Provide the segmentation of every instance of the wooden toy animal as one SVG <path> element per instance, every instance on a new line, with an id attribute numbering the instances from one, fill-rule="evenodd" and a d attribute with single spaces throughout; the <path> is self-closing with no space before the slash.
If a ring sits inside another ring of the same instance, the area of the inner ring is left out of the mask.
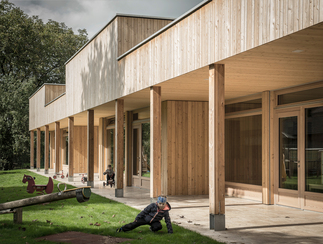
<path id="1" fill-rule="evenodd" d="M 22 182 L 24 183 L 28 182 L 27 191 L 29 193 L 33 193 L 34 191 L 38 191 L 44 194 L 44 191 L 48 194 L 52 193 L 53 189 L 53 181 L 51 177 L 49 177 L 49 181 L 48 181 L 47 185 L 36 185 L 33 177 L 28 175 L 24 175 Z"/>

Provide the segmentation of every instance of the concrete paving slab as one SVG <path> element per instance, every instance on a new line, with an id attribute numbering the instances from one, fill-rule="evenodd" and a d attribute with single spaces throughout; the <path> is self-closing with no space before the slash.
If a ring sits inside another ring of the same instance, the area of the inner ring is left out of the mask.
<path id="1" fill-rule="evenodd" d="M 215 231 L 209 229 L 209 204 L 208 195 L 201 196 L 169 196 L 168 200 L 172 207 L 170 214 L 173 223 L 206 236 L 218 241 L 233 244 L 252 243 L 256 244 L 287 243 L 323 243 L 323 213 L 307 211 L 283 206 L 271 205 L 264 205 L 260 202 L 241 198 L 226 197 L 226 211 L 225 218 L 227 231 Z M 149 190 L 135 187 L 124 187 L 124 197 L 120 198 L 115 198 L 115 189 L 108 186 L 103 186 L 103 181 L 100 181 L 96 175 L 94 187 L 92 192 L 110 199 L 120 202 L 137 209 L 142 210 L 150 203 L 150 199 Z M 81 176 L 74 176 L 74 182 L 69 182 L 67 178 L 58 180 L 77 187 L 86 186 L 81 181 Z M 38 173 L 35 169 L 30 171 L 46 176 L 53 176 L 53 170 L 49 170 L 49 174 L 45 175 L 43 169 Z"/>

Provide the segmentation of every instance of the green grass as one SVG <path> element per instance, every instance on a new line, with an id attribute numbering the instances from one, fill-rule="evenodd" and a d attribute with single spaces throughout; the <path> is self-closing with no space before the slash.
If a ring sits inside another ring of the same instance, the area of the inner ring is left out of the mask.
<path id="1" fill-rule="evenodd" d="M 162 220 L 163 229 L 156 233 L 150 232 L 148 226 L 142 226 L 132 231 L 125 233 L 116 233 L 115 230 L 126 223 L 133 221 L 139 210 L 92 193 L 89 201 L 84 203 L 78 203 L 75 198 L 53 202 L 46 204 L 42 204 L 25 207 L 23 209 L 23 224 L 13 224 L 13 214 L 0 214 L 0 243 L 11 243 L 15 244 L 20 243 L 54 243 L 47 241 L 37 241 L 35 238 L 68 231 L 76 231 L 107 236 L 115 236 L 134 239 L 125 243 L 210 243 L 219 243 L 211 239 L 173 224 L 174 234 L 168 235 L 166 225 Z M 10 171 L 0 171 L 0 203 L 3 203 L 36 196 L 36 193 L 30 194 L 26 192 L 27 184 L 22 183 L 23 174 L 27 174 L 36 177 L 35 184 L 47 184 L 48 178 L 31 172 L 26 170 L 14 170 Z M 58 182 L 54 180 L 54 192 L 58 191 L 56 186 Z M 75 187 L 68 185 L 68 190 Z M 95 226 L 97 222 L 101 226 Z"/>

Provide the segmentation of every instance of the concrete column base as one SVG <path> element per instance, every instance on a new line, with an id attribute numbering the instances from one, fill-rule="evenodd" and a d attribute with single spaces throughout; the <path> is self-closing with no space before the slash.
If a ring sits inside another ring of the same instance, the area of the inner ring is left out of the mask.
<path id="1" fill-rule="evenodd" d="M 74 177 L 72 176 L 68 176 L 68 182 L 74 182 Z"/>
<path id="2" fill-rule="evenodd" d="M 30 169 L 33 170 L 35 168 L 32 166 L 30 166 Z"/>
<path id="3" fill-rule="evenodd" d="M 217 214 L 218 215 L 210 214 L 210 229 L 214 229 L 216 231 L 221 231 L 226 230 L 225 225 L 225 215 Z"/>
<path id="4" fill-rule="evenodd" d="M 37 172 L 40 172 L 40 168 L 37 168 Z"/>
<path id="5" fill-rule="evenodd" d="M 45 169 L 44 173 L 47 174 L 49 174 L 49 170 L 47 169 Z"/>
<path id="6" fill-rule="evenodd" d="M 87 186 L 91 186 L 91 188 L 94 188 L 94 181 L 87 181 Z"/>
<path id="7" fill-rule="evenodd" d="M 115 197 L 123 197 L 123 189 L 115 189 Z"/>

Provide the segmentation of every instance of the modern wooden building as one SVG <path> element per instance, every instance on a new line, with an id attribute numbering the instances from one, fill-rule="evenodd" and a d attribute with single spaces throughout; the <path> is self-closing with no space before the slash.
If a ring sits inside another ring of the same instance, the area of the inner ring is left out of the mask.
<path id="1" fill-rule="evenodd" d="M 46 171 L 51 168 L 60 173 L 63 166 L 68 167 L 69 179 L 80 173 L 87 173 L 89 186 L 99 179 L 104 180 L 103 172 L 111 163 L 116 173 L 116 196 L 123 197 L 123 187 L 134 186 L 150 189 L 151 199 L 162 193 L 170 195 L 209 195 L 210 228 L 221 231 L 225 226 L 225 195 L 242 197 L 259 200 L 264 204 L 277 204 L 323 212 L 323 0 L 206 0 L 176 20 L 139 16 L 117 15 L 66 63 L 66 85 L 45 84 L 30 97 L 31 167 L 40 167 L 40 151 L 44 150 Z M 45 134 L 45 149 L 41 148 L 41 133 Z M 36 155 L 34 155 L 34 135 L 37 131 Z"/>

